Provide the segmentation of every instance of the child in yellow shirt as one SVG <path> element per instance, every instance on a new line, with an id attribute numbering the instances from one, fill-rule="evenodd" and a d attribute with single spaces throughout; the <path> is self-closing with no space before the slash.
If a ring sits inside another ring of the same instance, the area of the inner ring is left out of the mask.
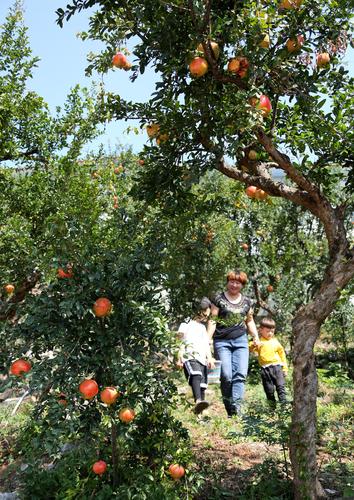
<path id="1" fill-rule="evenodd" d="M 279 400 L 282 403 L 286 402 L 285 376 L 287 375 L 288 368 L 284 348 L 274 336 L 275 330 L 275 323 L 273 319 L 267 317 L 262 319 L 258 329 L 260 337 L 260 342 L 258 346 L 251 343 L 250 350 L 258 355 L 258 360 L 261 367 L 261 377 L 265 393 L 268 401 L 274 404 L 276 403 L 275 394 L 276 389 Z"/>

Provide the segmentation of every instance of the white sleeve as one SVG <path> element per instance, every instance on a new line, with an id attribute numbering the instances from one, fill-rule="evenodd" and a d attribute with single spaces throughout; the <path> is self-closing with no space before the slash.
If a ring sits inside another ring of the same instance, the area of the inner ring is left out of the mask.
<path id="1" fill-rule="evenodd" d="M 185 336 L 188 332 L 188 326 L 186 322 L 182 322 L 179 327 L 178 329 L 178 333 L 182 333 Z"/>

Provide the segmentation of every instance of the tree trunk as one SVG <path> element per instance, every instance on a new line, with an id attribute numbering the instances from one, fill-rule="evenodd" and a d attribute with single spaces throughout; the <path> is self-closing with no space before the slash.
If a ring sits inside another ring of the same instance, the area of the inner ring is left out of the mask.
<path id="1" fill-rule="evenodd" d="M 314 345 L 320 333 L 320 328 L 322 324 L 334 308 L 341 291 L 354 276 L 354 257 L 352 253 L 346 252 L 345 244 L 342 252 L 333 253 L 333 257 L 325 273 L 323 281 L 312 302 L 300 308 L 295 316 L 292 324 L 294 341 L 293 354 L 293 379 L 294 397 L 290 443 L 290 455 L 294 479 L 294 500 L 314 499 L 323 497 L 324 493 L 317 477 L 316 446 L 316 435 L 317 409 L 316 405 L 317 395 L 317 377 L 314 354 Z"/>
<path id="2" fill-rule="evenodd" d="M 294 396 L 290 445 L 290 454 L 294 479 L 295 500 L 314 499 L 318 497 L 316 450 L 316 426 L 317 418 L 316 414 L 317 384 L 317 376 L 313 348 L 316 340 L 320 332 L 320 328 L 315 321 L 306 315 L 306 307 L 295 316 L 293 323 L 294 344 L 293 353 L 293 363 L 294 367 L 293 378 Z"/>

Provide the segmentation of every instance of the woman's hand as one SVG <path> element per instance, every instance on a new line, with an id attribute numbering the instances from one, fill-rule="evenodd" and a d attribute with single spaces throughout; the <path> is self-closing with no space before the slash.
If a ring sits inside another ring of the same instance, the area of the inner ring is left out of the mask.
<path id="1" fill-rule="evenodd" d="M 258 349 L 256 348 L 260 347 L 261 343 L 260 339 L 257 337 L 258 338 L 254 338 L 252 343 L 255 349 Z"/>
<path id="2" fill-rule="evenodd" d="M 250 341 L 249 348 L 250 352 L 254 353 L 254 354 L 258 355 L 258 344 L 257 346 L 253 340 L 251 343 Z"/>

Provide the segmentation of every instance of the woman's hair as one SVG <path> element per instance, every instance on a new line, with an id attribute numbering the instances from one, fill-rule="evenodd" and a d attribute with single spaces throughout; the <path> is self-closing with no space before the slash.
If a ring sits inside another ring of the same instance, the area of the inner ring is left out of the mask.
<path id="1" fill-rule="evenodd" d="M 235 271 L 229 271 L 226 277 L 227 278 L 227 282 L 231 280 L 235 280 L 238 281 L 244 285 L 245 284 L 248 282 L 248 278 L 246 273 L 243 272 L 238 270 L 233 270 Z"/>

